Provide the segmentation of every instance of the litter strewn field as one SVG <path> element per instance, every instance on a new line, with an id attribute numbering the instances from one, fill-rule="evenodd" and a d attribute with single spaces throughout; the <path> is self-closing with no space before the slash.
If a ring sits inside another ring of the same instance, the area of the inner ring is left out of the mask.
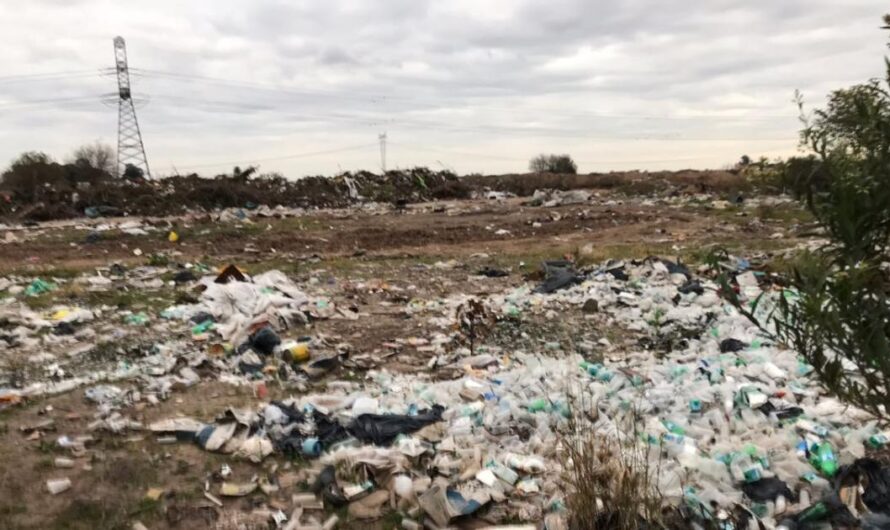
<path id="1" fill-rule="evenodd" d="M 592 438 L 640 452 L 657 472 L 652 483 L 674 523 L 704 528 L 803 527 L 828 521 L 879 528 L 890 506 L 884 487 L 887 437 L 875 421 L 823 393 L 794 353 L 769 341 L 723 300 L 704 259 L 717 246 L 729 251 L 721 265 L 746 300 L 762 299 L 757 311 L 768 311 L 776 291 L 772 271 L 788 253 L 818 241 L 808 216 L 787 197 L 672 193 L 644 197 L 585 189 L 539 190 L 520 197 L 494 188 L 476 198 L 398 205 L 370 202 L 328 211 L 255 205 L 168 217 L 101 217 L 8 227 L 0 263 L 0 444 L 0 514 L 9 528 L 490 528 L 570 528 L 577 499 L 571 472 Z M 611 518 L 609 499 L 593 498 L 594 513 Z"/>

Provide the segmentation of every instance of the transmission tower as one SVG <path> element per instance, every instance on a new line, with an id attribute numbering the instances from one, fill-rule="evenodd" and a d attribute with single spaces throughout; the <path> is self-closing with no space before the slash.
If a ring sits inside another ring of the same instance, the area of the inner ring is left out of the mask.
<path id="1" fill-rule="evenodd" d="M 117 166 L 119 176 L 123 175 L 127 165 L 132 165 L 142 170 L 146 178 L 151 178 L 149 167 L 131 93 L 131 90 L 125 42 L 123 38 L 119 36 L 114 38 L 114 47 L 119 94 L 118 105 L 119 112 L 118 131 Z"/>
<path id="2" fill-rule="evenodd" d="M 382 173 L 386 174 L 386 145 L 387 135 L 385 131 L 384 133 L 377 135 L 380 142 L 381 164 Z"/>

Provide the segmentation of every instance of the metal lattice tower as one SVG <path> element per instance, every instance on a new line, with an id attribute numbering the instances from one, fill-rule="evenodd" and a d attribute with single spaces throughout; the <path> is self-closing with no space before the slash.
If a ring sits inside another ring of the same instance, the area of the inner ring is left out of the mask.
<path id="1" fill-rule="evenodd" d="M 118 106 L 119 110 L 117 160 L 117 167 L 119 176 L 123 176 L 126 166 L 130 164 L 142 170 L 146 178 L 151 178 L 149 167 L 131 93 L 125 41 L 119 36 L 114 38 L 114 47 L 119 94 Z"/>

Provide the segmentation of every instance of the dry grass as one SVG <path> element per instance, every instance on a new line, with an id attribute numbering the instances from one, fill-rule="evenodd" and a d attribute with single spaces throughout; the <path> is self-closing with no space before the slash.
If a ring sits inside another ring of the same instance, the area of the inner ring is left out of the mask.
<path id="1" fill-rule="evenodd" d="M 563 439 L 562 446 L 568 457 L 569 464 L 564 478 L 567 489 L 567 504 L 570 527 L 575 530 L 637 530 L 641 528 L 672 528 L 665 515 L 663 497 L 657 487 L 657 478 L 660 465 L 647 459 L 647 449 L 632 438 L 625 440 L 603 437 L 591 431 Z"/>

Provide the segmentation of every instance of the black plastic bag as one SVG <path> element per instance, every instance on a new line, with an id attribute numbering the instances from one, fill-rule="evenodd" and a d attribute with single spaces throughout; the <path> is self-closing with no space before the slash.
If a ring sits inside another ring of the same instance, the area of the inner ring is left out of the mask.
<path id="1" fill-rule="evenodd" d="M 268 355 L 272 354 L 277 346 L 281 344 L 281 340 L 274 330 L 268 327 L 263 327 L 250 336 L 249 342 L 251 346 L 256 352 L 264 355 Z"/>
<path id="2" fill-rule="evenodd" d="M 722 353 L 737 352 L 742 350 L 749 345 L 737 339 L 732 338 L 728 338 L 721 341 L 720 346 L 720 352 Z"/>
<path id="3" fill-rule="evenodd" d="M 181 270 L 174 275 L 173 280 L 176 284 L 193 282 L 197 280 L 197 278 L 193 272 L 189 269 Z"/>
<path id="4" fill-rule="evenodd" d="M 273 400 L 270 404 L 274 405 L 282 411 L 288 418 L 288 423 L 296 422 L 301 423 L 304 421 L 305 417 L 304 413 L 300 410 L 295 407 L 286 404 L 280 401 Z"/>
<path id="5" fill-rule="evenodd" d="M 772 413 L 776 414 L 777 419 L 784 420 L 796 418 L 803 414 L 804 410 L 800 407 L 790 406 L 785 408 L 779 409 L 772 402 L 768 401 L 758 409 L 763 413 L 768 416 Z"/>
<path id="6" fill-rule="evenodd" d="M 318 438 L 323 448 L 327 448 L 335 443 L 348 438 L 350 434 L 348 430 L 339 423 L 318 411 L 314 411 L 313 418 L 316 426 L 315 437 Z"/>
<path id="7" fill-rule="evenodd" d="M 310 489 L 316 495 L 321 494 L 325 503 L 333 507 L 340 507 L 349 503 L 336 480 L 336 471 L 333 465 L 327 465 L 316 478 Z"/>
<path id="8" fill-rule="evenodd" d="M 629 276 L 625 270 L 623 266 L 619 268 L 611 269 L 606 271 L 606 273 L 611 275 L 615 279 L 621 281 L 629 281 Z"/>
<path id="9" fill-rule="evenodd" d="M 698 280 L 689 280 L 678 288 L 678 292 L 682 294 L 687 294 L 694 293 L 698 295 L 704 294 L 704 288 Z"/>
<path id="10" fill-rule="evenodd" d="M 363 414 L 354 419 L 347 429 L 349 433 L 358 439 L 365 442 L 371 442 L 377 445 L 389 445 L 398 435 L 411 433 L 433 423 L 441 421 L 444 408 L 440 405 L 435 405 L 430 409 L 422 410 L 416 415 L 382 414 Z"/>
<path id="11" fill-rule="evenodd" d="M 544 280 L 533 292 L 548 294 L 583 281 L 583 276 L 579 275 L 569 266 L 558 266 L 546 263 L 544 266 L 545 276 Z"/>
<path id="12" fill-rule="evenodd" d="M 687 280 L 691 278 L 691 274 L 689 270 L 685 265 L 678 263 L 673 262 L 665 259 L 658 260 L 665 266 L 670 274 L 681 274 L 685 276 Z"/>
<path id="13" fill-rule="evenodd" d="M 509 275 L 509 273 L 503 270 L 489 267 L 485 267 L 481 269 L 475 274 L 481 276 L 485 276 L 491 278 L 505 277 Z"/>
<path id="14" fill-rule="evenodd" d="M 842 485 L 848 484 L 854 481 L 863 485 L 864 491 L 862 495 L 862 502 L 873 512 L 890 514 L 890 466 L 885 466 L 875 459 L 865 457 L 857 460 L 852 464 L 841 469 L 836 481 L 835 488 L 838 489 Z"/>
<path id="15" fill-rule="evenodd" d="M 758 502 L 774 501 L 778 496 L 782 496 L 790 501 L 796 499 L 796 495 L 790 490 L 786 483 L 774 477 L 764 478 L 757 481 L 743 484 L 742 487 L 743 492 L 753 501 Z"/>

